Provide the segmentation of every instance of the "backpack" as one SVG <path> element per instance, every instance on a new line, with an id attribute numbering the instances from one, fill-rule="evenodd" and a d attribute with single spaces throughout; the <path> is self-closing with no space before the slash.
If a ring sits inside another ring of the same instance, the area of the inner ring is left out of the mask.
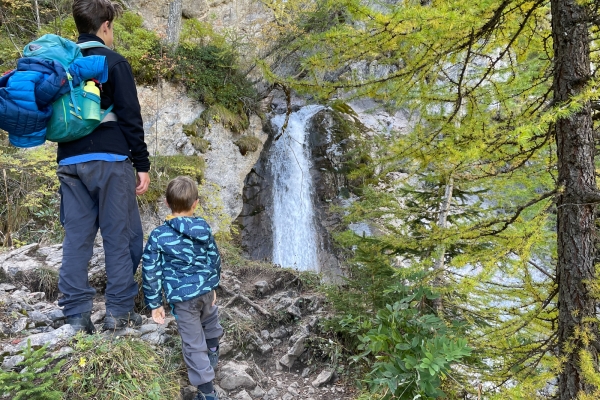
<path id="1" fill-rule="evenodd" d="M 108 77 L 108 68 L 105 56 L 92 56 L 84 57 L 81 52 L 81 48 L 107 47 L 98 42 L 88 42 L 79 46 L 72 41 L 48 33 L 24 47 L 24 57 L 18 60 L 16 69 L 0 78 L 0 122 L 0 128 L 8 131 L 10 143 L 17 147 L 31 147 L 43 144 L 45 140 L 60 142 L 66 142 L 78 139 L 90 133 L 102 122 L 102 118 L 112 109 L 100 111 L 100 93 L 95 83 L 104 83 Z"/>

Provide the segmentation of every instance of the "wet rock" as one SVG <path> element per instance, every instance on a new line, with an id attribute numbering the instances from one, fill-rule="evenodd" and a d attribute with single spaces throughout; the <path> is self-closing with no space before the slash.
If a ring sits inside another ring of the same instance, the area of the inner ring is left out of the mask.
<path id="1" fill-rule="evenodd" d="M 319 387 L 324 385 L 331 381 L 333 377 L 333 371 L 331 370 L 323 370 L 311 384 L 315 387 Z"/>
<path id="2" fill-rule="evenodd" d="M 16 355 L 14 356 L 5 358 L 3 362 L 2 363 L 1 368 L 6 371 L 11 370 L 19 363 L 25 359 L 25 357 L 21 355 Z"/>
<path id="3" fill-rule="evenodd" d="M 256 385 L 256 383 L 252 377 L 247 373 L 249 367 L 248 364 L 231 361 L 220 369 L 219 373 L 220 381 L 220 386 L 227 390 L 231 390 L 241 388 L 253 389 Z"/>
<path id="4" fill-rule="evenodd" d="M 67 324 L 51 332 L 35 334 L 28 337 L 24 339 L 14 348 L 18 351 L 25 349 L 30 341 L 32 348 L 37 348 L 41 347 L 46 344 L 48 345 L 48 349 L 53 349 L 58 343 L 75 335 L 77 333 L 72 326 Z"/>

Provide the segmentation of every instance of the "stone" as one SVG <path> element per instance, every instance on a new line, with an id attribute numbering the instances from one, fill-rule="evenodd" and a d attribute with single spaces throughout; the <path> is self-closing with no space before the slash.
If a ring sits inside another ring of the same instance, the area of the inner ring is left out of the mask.
<path id="1" fill-rule="evenodd" d="M 2 363 L 1 368 L 6 371 L 11 370 L 19 363 L 25 359 L 25 357 L 21 355 L 14 355 L 16 356 L 6 357 Z"/>
<path id="2" fill-rule="evenodd" d="M 262 353 L 260 354 L 265 354 L 272 351 L 272 346 L 268 344 L 264 344 L 259 346 L 259 351 Z"/>
<path id="3" fill-rule="evenodd" d="M 264 396 L 266 393 L 260 386 L 256 386 L 250 393 L 252 397 L 256 398 Z"/>
<path id="4" fill-rule="evenodd" d="M 299 394 L 298 390 L 294 387 L 291 386 L 287 388 L 288 393 L 289 393 L 295 396 L 298 396 Z"/>
<path id="5" fill-rule="evenodd" d="M 308 367 L 304 368 L 302 372 L 301 377 L 304 378 L 308 377 L 308 376 L 310 373 L 310 369 L 311 368 Z M 310 388 L 308 389 L 313 389 L 311 388 Z"/>
<path id="6" fill-rule="evenodd" d="M 302 317 L 302 313 L 299 307 L 295 305 L 290 305 L 286 310 L 288 313 L 298 319 L 301 319 Z"/>
<path id="7" fill-rule="evenodd" d="M 65 317 L 62 310 L 60 309 L 53 309 L 49 311 L 44 314 L 52 321 L 55 322 L 59 320 L 65 319 Z"/>
<path id="8" fill-rule="evenodd" d="M 197 387 L 190 385 L 184 388 L 182 392 L 183 392 L 182 395 L 183 399 L 181 400 L 193 400 L 195 397 L 197 393 Z"/>
<path id="9" fill-rule="evenodd" d="M 288 330 L 284 327 L 279 327 L 272 332 L 270 336 L 273 338 L 278 339 L 284 338 L 285 337 L 289 335 Z"/>
<path id="10" fill-rule="evenodd" d="M 139 329 L 139 330 L 142 336 L 148 333 L 157 331 L 159 329 L 159 325 L 157 324 L 149 323 L 151 324 L 146 324 L 141 326 Z"/>
<path id="11" fill-rule="evenodd" d="M 114 331 L 110 331 L 110 330 L 104 332 L 104 335 L 118 337 L 140 337 L 141 335 L 140 331 L 137 330 L 132 328 L 126 327 L 128 328 L 119 329 Z"/>
<path id="12" fill-rule="evenodd" d="M 93 324 L 97 324 L 104 320 L 104 319 L 106 315 L 106 311 L 104 310 L 98 310 L 91 315 L 91 320 Z"/>
<path id="13" fill-rule="evenodd" d="M 219 369 L 220 386 L 227 390 L 232 390 L 242 388 L 252 389 L 256 387 L 256 383 L 252 377 L 246 372 L 249 367 L 246 363 L 231 361 Z"/>
<path id="14" fill-rule="evenodd" d="M 140 338 L 145 341 L 149 343 L 157 345 L 162 344 L 166 341 L 166 336 L 157 331 L 155 331 L 142 335 Z"/>
<path id="15" fill-rule="evenodd" d="M 231 352 L 234 348 L 233 344 L 229 342 L 224 342 L 219 344 L 219 350 L 220 356 L 225 356 L 231 353 Z"/>
<path id="16" fill-rule="evenodd" d="M 254 283 L 254 286 L 256 291 L 260 296 L 264 296 L 268 294 L 269 293 L 271 288 L 267 281 L 262 280 L 264 281 L 258 281 Z"/>
<path id="17" fill-rule="evenodd" d="M 290 393 L 285 393 L 282 397 L 281 399 L 284 400 L 292 400 L 294 397 L 295 396 Z"/>
<path id="18" fill-rule="evenodd" d="M 19 351 L 25 349 L 28 345 L 29 340 L 33 349 L 41 347 L 46 344 L 48 345 L 48 349 L 53 349 L 58 343 L 75 335 L 76 333 L 75 329 L 71 325 L 67 324 L 51 332 L 35 334 L 28 337 L 24 339 L 16 346 L 16 350 Z"/>
<path id="19" fill-rule="evenodd" d="M 276 388 L 274 387 L 267 392 L 267 395 L 271 398 L 276 398 L 278 396 L 278 392 Z"/>
<path id="20" fill-rule="evenodd" d="M 6 283 L 1 283 L 0 286 L 0 291 L 10 292 L 15 290 L 17 289 L 14 285 Z"/>
<path id="21" fill-rule="evenodd" d="M 239 400 L 253 400 L 252 397 L 248 394 L 246 390 L 243 390 L 234 396 L 234 399 Z"/>
<path id="22" fill-rule="evenodd" d="M 304 336 L 301 336 L 288 351 L 288 354 L 293 356 L 298 357 L 304 353 L 305 349 L 305 345 L 307 341 L 308 337 Z"/>
<path id="23" fill-rule="evenodd" d="M 267 330 L 261 330 L 260 333 L 261 337 L 265 340 L 268 340 L 270 337 L 269 331 Z"/>
<path id="24" fill-rule="evenodd" d="M 52 324 L 52 320 L 45 314 L 42 313 L 36 310 L 35 310 L 28 313 L 28 317 L 31 322 L 33 322 L 36 327 L 41 326 L 46 326 Z"/>
<path id="25" fill-rule="evenodd" d="M 19 333 L 27 328 L 28 321 L 28 317 L 21 317 L 16 321 L 12 324 L 11 331 L 11 333 L 15 334 Z"/>
<path id="26" fill-rule="evenodd" d="M 61 358 L 66 356 L 74 352 L 74 350 L 73 348 L 68 346 L 63 346 L 65 347 L 62 347 L 58 350 L 56 352 L 52 353 L 52 356 L 55 358 Z"/>
<path id="27" fill-rule="evenodd" d="M 314 387 L 319 387 L 324 385 L 331 381 L 333 377 L 333 371 L 331 370 L 323 370 L 312 383 L 313 388 Z"/>
<path id="28" fill-rule="evenodd" d="M 280 364 L 288 368 L 292 368 L 293 364 L 295 361 L 297 357 L 294 356 L 289 354 L 285 354 L 279 361 Z"/>
<path id="29" fill-rule="evenodd" d="M 29 293 L 27 296 L 28 299 L 31 299 L 36 301 L 40 301 L 44 300 L 46 296 L 45 292 L 32 292 L 34 293 Z"/>

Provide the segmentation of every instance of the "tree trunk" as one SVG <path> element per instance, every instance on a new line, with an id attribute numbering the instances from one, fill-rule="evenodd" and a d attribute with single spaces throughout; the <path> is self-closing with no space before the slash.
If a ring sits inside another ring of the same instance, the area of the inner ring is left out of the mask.
<path id="1" fill-rule="evenodd" d="M 564 363 L 559 378 L 559 394 L 561 400 L 576 399 L 581 392 L 589 393 L 593 388 L 584 382 L 580 361 L 581 351 L 589 352 L 597 368 L 598 355 L 591 336 L 598 334 L 595 311 L 596 302 L 590 289 L 596 276 L 594 268 L 595 246 L 594 205 L 585 200 L 597 191 L 594 170 L 594 147 L 592 128 L 591 106 L 588 102 L 580 111 L 567 118 L 558 121 L 555 128 L 557 145 L 558 161 L 559 194 L 557 200 L 558 261 L 557 274 L 559 289 L 558 305 L 559 311 L 559 351 Z M 551 0 L 552 30 L 554 53 L 554 99 L 559 104 L 565 102 L 582 91 L 590 78 L 589 34 L 586 21 L 587 11 L 578 0 Z"/>
<path id="2" fill-rule="evenodd" d="M 173 0 L 169 5 L 169 9 L 168 22 L 166 36 L 166 42 L 171 48 L 173 51 L 177 47 L 181 30 L 182 18 L 182 0 Z"/>

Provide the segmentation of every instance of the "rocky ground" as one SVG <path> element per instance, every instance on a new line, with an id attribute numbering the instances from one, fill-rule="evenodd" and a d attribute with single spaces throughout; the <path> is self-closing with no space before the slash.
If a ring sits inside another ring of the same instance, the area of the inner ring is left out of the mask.
<path id="1" fill-rule="evenodd" d="M 222 399 L 248 400 L 252 399 L 275 400 L 304 399 L 308 400 L 353 399 L 357 394 L 348 379 L 332 368 L 331 358 L 335 356 L 335 346 L 319 332 L 319 323 L 326 315 L 323 296 L 310 288 L 311 284 L 292 271 L 256 265 L 231 267 L 224 263 L 221 287 L 217 291 L 222 323 L 226 332 L 221 341 L 221 354 L 216 381 Z M 50 351 L 63 357 L 69 357 L 74 351 L 69 345 L 69 339 L 76 334 L 71 326 L 64 324 L 64 317 L 57 303 L 56 272 L 60 264 L 62 253 L 61 245 L 42 247 L 32 244 L 0 255 L 0 362 L 5 370 L 16 368 L 23 358 L 21 354 L 29 340 L 34 348 L 48 344 Z M 101 333 L 107 336 L 131 337 L 146 341 L 157 346 L 170 346 L 177 335 L 176 323 L 171 316 L 164 325 L 155 324 L 151 319 L 144 317 L 144 323 L 139 329 L 127 328 L 119 331 Z M 98 246 L 90 263 L 89 280 L 101 294 L 105 280 L 103 250 Z M 102 296 L 98 295 L 93 312 L 92 320 L 100 331 L 105 314 Z M 189 385 L 182 373 L 181 398 L 187 400 L 195 396 L 195 388 Z M 343 368 L 338 361 L 336 368 Z M 315 275 L 313 283 L 319 282 Z"/>

